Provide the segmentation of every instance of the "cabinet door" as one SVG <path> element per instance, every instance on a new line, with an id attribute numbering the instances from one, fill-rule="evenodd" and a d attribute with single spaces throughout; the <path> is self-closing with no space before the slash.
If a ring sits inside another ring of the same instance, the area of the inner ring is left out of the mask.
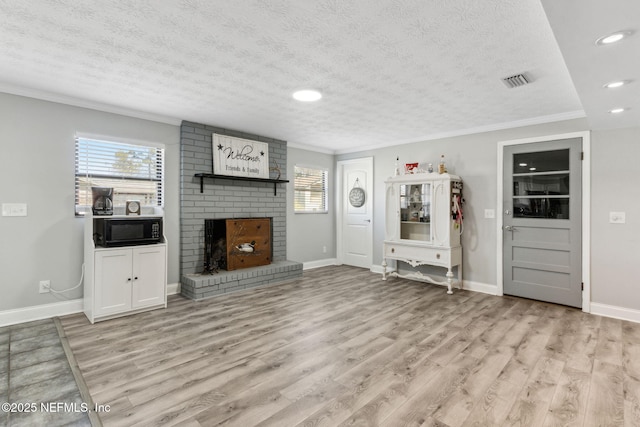
<path id="1" fill-rule="evenodd" d="M 131 309 L 131 293 L 132 277 L 131 273 L 132 257 L 132 253 L 131 249 L 123 249 L 119 250 L 97 251 L 95 254 L 95 315 L 98 316 L 120 313 Z"/>
<path id="2" fill-rule="evenodd" d="M 163 245 L 151 245 L 149 246 L 141 246 L 133 249 L 133 273 L 132 296 L 132 308 L 135 309 L 149 306 L 162 304 L 165 302 L 166 286 L 166 247 Z"/>
<path id="3" fill-rule="evenodd" d="M 451 235 L 451 202 L 450 181 L 443 180 L 434 183 L 433 194 L 433 201 L 432 223 L 433 241 L 436 246 L 443 246 L 447 247 L 451 245 L 450 237 Z"/>

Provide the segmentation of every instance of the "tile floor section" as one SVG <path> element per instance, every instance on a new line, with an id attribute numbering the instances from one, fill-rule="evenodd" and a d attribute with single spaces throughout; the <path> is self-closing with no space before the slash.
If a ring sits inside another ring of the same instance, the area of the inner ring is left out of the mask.
<path id="1" fill-rule="evenodd" d="M 91 426 L 90 418 L 81 410 L 83 401 L 74 378 L 59 337 L 55 324 L 52 319 L 48 319 L 0 328 L 0 404 L 4 404 L 0 414 L 0 426 Z M 7 412 L 4 403 L 15 404 L 35 404 L 35 412 Z M 63 405 L 60 412 L 41 410 L 41 403 L 57 406 L 67 404 L 67 412 Z"/>

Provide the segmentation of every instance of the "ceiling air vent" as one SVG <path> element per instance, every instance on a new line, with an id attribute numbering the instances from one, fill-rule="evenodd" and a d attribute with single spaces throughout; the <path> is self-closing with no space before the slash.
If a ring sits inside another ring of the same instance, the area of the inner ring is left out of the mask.
<path id="1" fill-rule="evenodd" d="M 529 81 L 525 75 L 524 73 L 520 74 L 519 74 L 508 77 L 502 79 L 502 82 L 509 88 L 514 88 L 518 87 L 523 86 L 529 83 Z"/>

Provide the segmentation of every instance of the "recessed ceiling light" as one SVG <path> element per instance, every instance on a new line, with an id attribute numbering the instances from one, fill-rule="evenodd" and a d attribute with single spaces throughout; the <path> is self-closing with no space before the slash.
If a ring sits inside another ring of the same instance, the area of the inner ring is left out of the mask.
<path id="1" fill-rule="evenodd" d="M 527 163 L 519 163 L 519 166 L 522 167 L 526 167 L 527 165 Z"/>
<path id="2" fill-rule="evenodd" d="M 614 43 L 619 41 L 631 35 L 633 32 L 629 30 L 624 30 L 620 31 L 617 31 L 609 35 L 601 37 L 595 41 L 597 45 L 604 45 Z"/>
<path id="3" fill-rule="evenodd" d="M 629 81 L 627 80 L 624 80 L 620 81 L 614 81 L 606 84 L 604 87 L 609 89 L 616 88 L 620 87 L 629 83 Z"/>
<path id="4" fill-rule="evenodd" d="M 618 114 L 623 112 L 627 110 L 627 108 L 616 108 L 608 111 L 610 112 L 608 113 L 614 114 Z"/>
<path id="5" fill-rule="evenodd" d="M 534 167 L 530 167 L 529 169 L 530 171 L 534 171 L 538 168 Z"/>
<path id="6" fill-rule="evenodd" d="M 322 94 L 319 92 L 315 90 L 300 90 L 293 93 L 293 98 L 299 101 L 306 102 L 311 102 L 316 101 L 322 98 Z"/>

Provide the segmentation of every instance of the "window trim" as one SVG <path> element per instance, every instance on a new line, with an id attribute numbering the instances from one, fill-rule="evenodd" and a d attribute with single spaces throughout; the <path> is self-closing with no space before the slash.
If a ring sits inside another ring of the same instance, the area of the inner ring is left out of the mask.
<path id="1" fill-rule="evenodd" d="M 160 179 L 150 179 L 135 177 L 129 177 L 125 179 L 132 181 L 153 182 L 160 186 L 156 188 L 156 195 L 159 199 L 159 203 L 155 204 L 143 204 L 142 207 L 148 209 L 152 209 L 154 213 L 159 209 L 164 211 L 164 203 L 166 195 L 165 175 L 166 171 L 166 144 L 150 141 L 116 136 L 76 132 L 74 136 L 74 152 L 77 156 L 78 144 L 80 140 L 87 140 L 126 145 L 131 145 L 139 147 L 160 150 L 161 154 L 161 166 L 159 169 Z M 91 213 L 91 206 L 77 203 L 78 199 L 78 181 L 79 177 L 87 176 L 82 174 L 78 175 L 78 159 L 74 159 L 74 211 L 75 217 L 81 218 L 86 216 L 87 212 Z M 118 176 L 107 174 L 88 174 L 88 176 L 101 179 L 122 179 L 122 176 Z M 124 206 L 114 206 L 114 212 L 117 208 L 124 213 Z M 113 212 L 115 216 L 120 213 Z"/>
<path id="2" fill-rule="evenodd" d="M 293 208 L 294 214 L 300 214 L 304 215 L 309 214 L 329 214 L 329 168 L 323 166 L 304 164 L 295 164 L 293 173 L 294 177 L 293 182 Z M 296 188 L 296 168 L 313 169 L 319 171 L 325 174 L 324 181 L 324 187 L 323 191 L 324 195 L 324 210 L 297 210 L 295 200 L 295 195 L 298 190 Z"/>

